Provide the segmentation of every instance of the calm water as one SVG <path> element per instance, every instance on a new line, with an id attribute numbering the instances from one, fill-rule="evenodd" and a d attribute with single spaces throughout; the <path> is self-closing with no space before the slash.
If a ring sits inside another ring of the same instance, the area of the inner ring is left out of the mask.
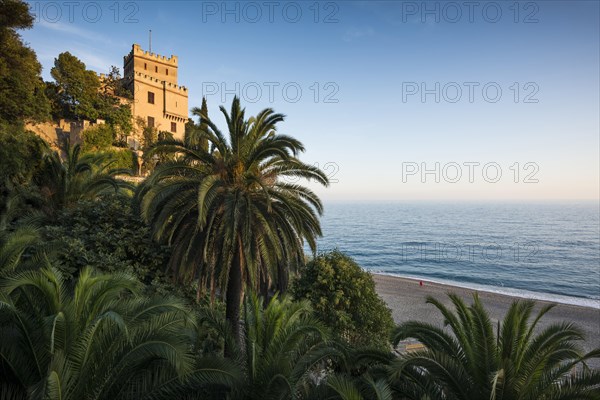
<path id="1" fill-rule="evenodd" d="M 319 242 L 319 251 L 338 248 L 352 256 L 366 269 L 373 272 L 419 278 L 486 290 L 525 295 L 529 297 L 600 307 L 600 213 L 597 201 L 572 203 L 497 203 L 456 203 L 326 204 L 322 223 L 324 236 Z"/>

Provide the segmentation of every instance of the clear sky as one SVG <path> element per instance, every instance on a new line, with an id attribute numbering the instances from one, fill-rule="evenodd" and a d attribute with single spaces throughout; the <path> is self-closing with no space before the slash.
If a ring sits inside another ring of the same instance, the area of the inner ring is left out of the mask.
<path id="1" fill-rule="evenodd" d="M 435 2 L 283 1 L 232 2 L 154 1 L 121 2 L 29 2 L 37 17 L 34 28 L 21 34 L 37 53 L 48 81 L 55 56 L 68 50 L 97 72 L 107 72 L 111 64 L 121 67 L 134 42 L 148 50 L 148 30 L 152 29 L 152 51 L 167 56 L 174 54 L 179 57 L 179 83 L 189 88 L 191 107 L 200 105 L 203 93 L 208 99 L 209 115 L 223 126 L 217 107 L 229 104 L 237 91 L 250 115 L 268 106 L 288 116 L 279 129 L 302 140 L 308 150 L 301 158 L 324 167 L 334 182 L 328 189 L 316 189 L 326 201 L 379 200 L 517 200 L 598 199 L 600 190 L 599 1 L 486 2 L 482 1 Z"/>

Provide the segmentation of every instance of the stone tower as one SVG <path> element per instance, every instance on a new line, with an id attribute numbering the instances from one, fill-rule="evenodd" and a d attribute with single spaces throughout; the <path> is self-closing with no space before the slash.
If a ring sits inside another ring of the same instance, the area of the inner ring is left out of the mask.
<path id="1" fill-rule="evenodd" d="M 135 122 L 140 116 L 149 127 L 153 127 L 160 131 L 167 131 L 172 133 L 176 139 L 182 139 L 185 131 L 185 124 L 188 120 L 188 89 L 183 86 L 179 86 L 177 78 L 178 70 L 178 57 L 173 55 L 169 58 L 142 50 L 138 44 L 134 44 L 130 53 L 124 57 L 124 72 L 125 86 L 133 93 L 132 112 Z M 129 143 L 137 149 L 139 143 Z M 134 122 L 135 130 L 139 129 Z M 139 138 L 140 132 L 136 132 Z"/>

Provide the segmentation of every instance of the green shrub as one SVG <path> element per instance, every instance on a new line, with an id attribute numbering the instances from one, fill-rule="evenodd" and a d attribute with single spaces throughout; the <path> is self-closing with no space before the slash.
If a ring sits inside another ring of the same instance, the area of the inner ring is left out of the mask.
<path id="1" fill-rule="evenodd" d="M 41 196 L 33 178 L 42 170 L 44 157 L 49 149 L 48 145 L 39 137 L 33 133 L 25 130 L 21 124 L 7 124 L 0 121 L 0 226 L 22 216 L 28 210 L 40 202 Z"/>
<path id="2" fill-rule="evenodd" d="M 130 149 L 113 148 L 105 151 L 103 153 L 109 154 L 115 162 L 112 166 L 112 168 L 128 169 L 135 171 L 135 155 Z"/>
<path id="3" fill-rule="evenodd" d="M 109 148 L 112 144 L 114 139 L 114 131 L 110 125 L 106 124 L 101 124 L 85 130 L 81 134 L 83 143 L 82 144 L 82 150 L 85 152 L 104 150 Z"/>
<path id="4" fill-rule="evenodd" d="M 30 182 L 33 175 L 41 168 L 44 154 L 46 153 L 48 147 L 40 137 L 31 132 L 25 130 L 20 126 L 0 123 L 0 185 L 6 184 L 26 185 Z"/>
<path id="5" fill-rule="evenodd" d="M 129 271 L 146 284 L 149 291 L 164 294 L 179 294 L 193 300 L 196 291 L 191 287 L 184 288 L 177 285 L 164 273 L 170 254 L 170 248 L 154 243 L 149 229 L 141 220 L 134 211 L 131 204 L 131 199 L 125 196 L 114 195 L 95 201 L 80 201 L 73 206 L 61 212 L 55 224 L 44 227 L 42 234 L 45 242 L 57 252 L 55 265 L 64 271 L 75 275 L 86 266 L 91 266 L 103 272 Z"/>
<path id="6" fill-rule="evenodd" d="M 318 256 L 304 267 L 292 287 L 292 293 L 296 299 L 307 299 L 311 302 L 316 314 L 330 327 L 338 338 L 354 346 L 371 346 L 389 349 L 389 334 L 394 325 L 390 310 L 376 292 L 374 282 L 371 275 L 365 271 L 350 257 L 336 250 L 335 251 Z"/>

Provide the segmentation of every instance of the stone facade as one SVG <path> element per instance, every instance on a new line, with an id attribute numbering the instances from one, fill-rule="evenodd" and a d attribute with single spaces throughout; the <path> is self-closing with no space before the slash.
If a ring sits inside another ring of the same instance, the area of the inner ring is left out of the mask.
<path id="1" fill-rule="evenodd" d="M 124 57 L 124 86 L 133 93 L 132 110 L 135 133 L 130 144 L 132 148 L 138 148 L 142 128 L 135 122 L 141 118 L 147 126 L 155 128 L 159 131 L 171 132 L 176 139 L 182 139 L 185 131 L 185 124 L 188 120 L 188 88 L 178 85 L 178 57 L 173 55 L 169 58 L 142 50 L 139 45 L 134 44 L 130 53 Z"/>

